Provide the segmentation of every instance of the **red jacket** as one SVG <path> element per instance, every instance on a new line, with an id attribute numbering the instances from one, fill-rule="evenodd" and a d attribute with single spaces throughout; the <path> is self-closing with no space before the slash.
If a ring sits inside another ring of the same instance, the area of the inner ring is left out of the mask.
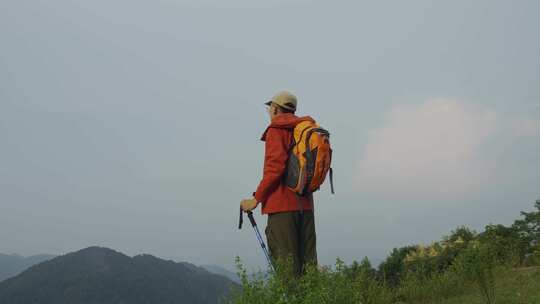
<path id="1" fill-rule="evenodd" d="M 311 117 L 307 116 L 303 117 L 298 117 L 290 113 L 286 113 L 275 116 L 271 123 L 262 135 L 261 140 L 265 142 L 265 152 L 263 176 L 255 193 L 254 196 L 257 201 L 262 203 L 262 214 L 268 214 L 282 212 L 299 210 L 299 207 L 296 194 L 285 186 L 282 177 L 285 172 L 288 155 L 288 151 L 292 143 L 293 129 L 299 122 L 308 120 L 314 121 Z M 301 197 L 300 200 L 304 210 L 313 210 L 313 205 L 310 199 L 306 197 Z"/>

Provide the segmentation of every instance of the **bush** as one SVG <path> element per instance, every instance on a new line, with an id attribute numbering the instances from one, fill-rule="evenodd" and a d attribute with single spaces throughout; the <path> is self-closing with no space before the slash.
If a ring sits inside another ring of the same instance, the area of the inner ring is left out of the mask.
<path id="1" fill-rule="evenodd" d="M 469 285 L 476 287 L 480 292 L 485 302 L 489 304 L 494 303 L 495 299 L 495 276 L 498 267 L 503 267 L 500 259 L 502 250 L 499 243 L 495 242 L 482 242 L 476 240 L 468 242 L 466 248 L 460 248 L 451 262 L 450 266 L 441 271 L 437 271 L 429 264 L 439 255 L 431 255 L 423 256 L 417 254 L 412 261 L 414 267 L 408 267 L 408 271 L 403 277 L 397 290 L 399 299 L 408 303 L 428 303 L 458 295 L 463 293 Z M 424 248 L 437 247 L 435 246 L 429 246 Z"/>
<path id="2" fill-rule="evenodd" d="M 478 236 L 478 241 L 487 245 L 490 247 L 491 252 L 497 263 L 502 264 L 507 264 L 518 265 L 523 263 L 524 258 L 529 250 L 529 241 L 520 237 L 519 231 L 514 227 L 506 227 L 502 225 L 487 225 L 484 232 Z"/>
<path id="3" fill-rule="evenodd" d="M 408 303 L 430 303 L 439 300 L 449 298 L 456 295 L 462 294 L 464 290 L 463 278 L 457 272 L 449 270 L 441 273 L 436 273 L 429 276 L 413 272 L 409 272 L 403 279 L 398 290 L 397 291 L 399 299 Z"/>
<path id="4" fill-rule="evenodd" d="M 359 303 L 366 304 L 379 304 L 392 303 L 393 297 L 392 291 L 377 281 L 373 270 L 366 259 L 360 264 L 356 263 L 351 266 L 347 266 L 338 258 L 334 268 L 326 267 L 320 268 L 314 265 L 308 265 L 304 275 L 298 278 L 291 275 L 292 265 L 291 261 L 279 261 L 275 271 L 270 270 L 266 276 L 259 272 L 249 277 L 244 266 L 237 259 L 237 265 L 242 283 L 242 292 L 237 292 L 234 296 L 231 303 L 240 304 L 280 304 L 317 304 L 332 303 L 355 304 Z"/>
<path id="5" fill-rule="evenodd" d="M 408 254 L 416 250 L 416 246 L 405 246 L 407 247 L 394 248 L 389 256 L 379 265 L 378 272 L 378 277 L 380 281 L 384 282 L 393 288 L 398 286 L 400 281 L 406 272 L 404 261 Z"/>
<path id="6" fill-rule="evenodd" d="M 450 271 L 454 272 L 464 279 L 464 281 L 475 285 L 479 290 L 486 304 L 490 304 L 495 303 L 495 275 L 497 263 L 497 251 L 487 244 L 477 242 L 471 244 L 467 249 L 457 257 Z"/>
<path id="7" fill-rule="evenodd" d="M 393 296 L 389 289 L 384 284 L 379 282 L 377 279 L 376 271 L 372 267 L 367 257 L 365 257 L 359 265 L 356 261 L 344 271 L 350 273 L 350 278 L 353 283 L 353 288 L 355 291 L 354 299 L 358 299 L 359 303 L 365 304 L 388 303 L 392 301 Z"/>
<path id="8" fill-rule="evenodd" d="M 238 261 L 244 292 L 236 295 L 233 303 L 289 303 L 293 304 L 312 303 L 391 303 L 397 299 L 411 303 L 429 303 L 461 294 L 473 286 L 479 290 L 485 302 L 490 304 L 495 302 L 495 275 L 511 265 L 540 265 L 540 199 L 535 204 L 536 212 L 522 212 L 523 219 L 518 220 L 510 227 L 499 225 L 488 225 L 482 233 L 478 234 L 464 226 L 460 226 L 439 242 L 435 242 L 428 246 L 416 245 L 394 248 L 385 261 L 380 264 L 377 271 L 372 268 L 367 258 L 360 263 L 355 262 L 349 267 L 338 259 L 334 267 L 318 268 L 314 266 L 307 266 L 305 275 L 298 278 L 290 275 L 292 267 L 286 263 L 267 275 L 257 274 L 248 279 L 245 271 Z"/>
<path id="9" fill-rule="evenodd" d="M 524 266 L 540 266 L 540 244 L 535 244 L 532 248 L 531 253 L 527 255 L 527 258 Z"/>

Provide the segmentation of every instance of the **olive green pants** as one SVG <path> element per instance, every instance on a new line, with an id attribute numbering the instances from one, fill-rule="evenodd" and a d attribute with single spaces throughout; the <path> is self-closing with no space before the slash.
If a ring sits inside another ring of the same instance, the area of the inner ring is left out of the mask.
<path id="1" fill-rule="evenodd" d="M 291 258 L 294 264 L 294 270 L 296 275 L 302 274 L 305 264 L 310 263 L 317 264 L 316 239 L 314 216 L 313 211 L 307 210 L 302 213 L 298 211 L 274 213 L 268 215 L 268 220 L 265 232 L 271 256 L 274 262 L 277 260 L 286 260 Z"/>

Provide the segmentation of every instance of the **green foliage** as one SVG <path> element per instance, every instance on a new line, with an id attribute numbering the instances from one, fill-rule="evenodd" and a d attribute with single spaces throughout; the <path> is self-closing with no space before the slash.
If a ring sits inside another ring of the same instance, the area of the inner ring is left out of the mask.
<path id="1" fill-rule="evenodd" d="M 533 264 L 539 265 L 540 263 L 538 251 L 540 240 L 540 200 L 536 200 L 535 205 L 536 211 L 528 212 L 520 212 L 523 218 L 515 221 L 512 227 L 519 236 L 522 244 L 522 250 L 521 255 L 522 261 L 526 264 Z M 526 261 L 525 257 L 529 257 L 530 261 Z"/>
<path id="2" fill-rule="evenodd" d="M 276 271 L 270 271 L 266 277 L 260 273 L 248 277 L 245 267 L 237 259 L 237 265 L 242 282 L 242 292 L 235 295 L 231 302 L 237 304 L 270 304 L 282 303 L 294 304 L 355 303 L 371 304 L 378 303 L 382 304 L 392 303 L 393 295 L 390 290 L 376 280 L 375 272 L 371 267 L 368 260 L 364 259 L 360 264 L 354 263 L 350 267 L 338 259 L 333 269 L 329 267 L 318 268 L 314 265 L 308 265 L 304 274 L 299 277 L 291 276 L 292 261 L 279 261 L 276 266 Z"/>
<path id="3" fill-rule="evenodd" d="M 529 267 L 523 268 L 515 268 L 497 269 L 496 276 L 496 285 L 495 296 L 497 304 L 527 304 L 540 303 L 540 267 Z M 485 299 L 476 286 L 467 286 L 467 289 L 461 294 L 429 303 L 446 304 L 481 304 L 485 303 Z M 413 304 L 408 302 L 407 304 Z"/>
<path id="4" fill-rule="evenodd" d="M 414 246 L 405 246 L 407 247 L 394 248 L 389 256 L 379 265 L 378 274 L 381 281 L 385 282 L 391 286 L 391 287 L 395 287 L 399 285 L 399 282 L 402 278 L 406 271 L 404 261 L 405 257 L 411 252 L 417 248 Z"/>
<path id="5" fill-rule="evenodd" d="M 453 230 L 449 236 L 443 237 L 444 241 L 456 244 L 457 243 L 462 243 L 466 245 L 475 239 L 477 235 L 478 234 L 474 231 L 465 226 L 460 226 Z"/>
<path id="6" fill-rule="evenodd" d="M 397 298 L 408 303 L 427 303 L 458 295 L 468 288 L 473 287 L 480 292 L 484 303 L 494 303 L 496 291 L 495 276 L 498 269 L 520 265 L 528 258 L 529 264 L 534 265 L 540 263 L 540 199 L 535 204 L 536 212 L 522 212 L 523 219 L 517 220 L 510 228 L 503 225 L 487 225 L 482 233 L 478 234 L 464 226 L 460 226 L 440 241 L 427 246 L 419 245 L 395 248 L 384 262 L 379 266 L 378 277 L 383 281 L 388 282 L 395 292 Z"/>
<path id="7" fill-rule="evenodd" d="M 470 243 L 476 239 L 477 233 L 464 226 L 461 226 L 450 232 L 450 235 L 443 237 L 442 241 L 433 243 L 427 246 L 419 245 L 409 246 L 393 250 L 392 254 L 379 266 L 379 276 L 389 282 L 392 287 L 398 287 L 400 281 L 407 277 L 411 277 L 411 272 L 413 272 L 415 277 L 424 277 L 429 278 L 443 272 L 450 267 L 455 258 L 468 247 Z"/>
<path id="8" fill-rule="evenodd" d="M 390 301 L 392 297 L 391 291 L 382 283 L 377 280 L 377 273 L 372 267 L 367 257 L 365 257 L 359 265 L 355 260 L 350 267 L 345 267 L 345 272 L 349 273 L 350 278 L 354 283 L 353 287 L 355 291 L 355 298 L 359 299 L 360 303 L 366 304 L 379 303 L 386 301 Z"/>
<path id="9" fill-rule="evenodd" d="M 534 247 L 533 252 L 531 256 L 531 262 L 532 265 L 536 265 L 540 266 L 540 243 Z"/>
<path id="10" fill-rule="evenodd" d="M 451 271 L 457 273 L 467 282 L 469 282 L 477 286 L 481 293 L 486 304 L 490 304 L 495 303 L 495 269 L 498 264 L 497 261 L 497 250 L 488 244 L 480 243 L 473 243 L 462 253 L 456 258 L 452 267 Z"/>
<path id="11" fill-rule="evenodd" d="M 530 212 L 521 212 L 521 214 L 524 218 L 515 222 L 515 225 L 519 226 L 523 226 L 522 231 L 526 232 L 531 240 L 540 240 L 540 200 L 536 200 L 535 205 L 536 211 Z"/>
<path id="12" fill-rule="evenodd" d="M 523 219 L 517 220 L 510 228 L 503 225 L 487 225 L 482 233 L 478 234 L 474 231 L 464 226 L 458 227 L 440 241 L 427 246 L 417 245 L 395 248 L 383 263 L 379 266 L 378 273 L 379 278 L 389 284 L 393 288 L 399 291 L 399 296 L 406 299 L 415 299 L 419 301 L 426 301 L 433 299 L 432 294 L 443 295 L 449 293 L 444 290 L 463 290 L 456 283 L 456 278 L 462 277 L 465 281 L 475 284 L 482 292 L 487 301 L 492 301 L 493 287 L 493 273 L 494 265 L 523 265 L 525 260 L 530 265 L 537 265 L 540 261 L 540 243 L 538 239 L 540 235 L 540 199 L 535 204 L 536 212 L 522 212 Z M 460 265 L 464 268 L 459 271 L 456 267 Z M 431 289 L 439 290 L 435 294 Z M 464 269 L 470 269 L 466 273 Z"/>
<path id="13" fill-rule="evenodd" d="M 418 246 L 404 260 L 406 274 L 400 282 L 398 290 L 398 297 L 406 302 L 419 303 L 428 303 L 460 294 L 470 285 L 478 289 L 482 295 L 485 303 L 490 304 L 495 302 L 495 274 L 497 266 L 509 263 L 515 251 L 514 247 L 509 245 L 520 243 L 512 237 L 517 235 L 504 227 L 494 226 L 488 226 L 485 232 L 477 236 L 475 233 L 464 233 L 468 230 L 462 226 L 452 233 L 449 237 L 445 237 L 441 243 L 435 243 L 429 246 Z"/>
<path id="14" fill-rule="evenodd" d="M 446 271 L 441 273 L 435 273 L 428 276 L 424 274 L 412 272 L 408 272 L 401 282 L 399 287 L 396 291 L 399 299 L 407 303 L 428 303 L 453 296 L 463 293 L 465 287 L 463 283 L 463 279 L 460 274 L 454 271 Z"/>
<path id="15" fill-rule="evenodd" d="M 529 241 L 521 236 L 518 230 L 513 227 L 507 227 L 500 225 L 488 225 L 485 227 L 485 231 L 478 236 L 478 241 L 483 244 L 489 245 L 492 254 L 496 261 L 501 264 L 511 263 L 515 265 L 520 264 L 521 261 L 525 256 L 529 250 Z"/>
<path id="16" fill-rule="evenodd" d="M 462 293 L 470 286 L 474 286 L 481 294 L 484 303 L 494 303 L 497 286 L 495 278 L 497 272 L 512 265 L 520 265 L 526 256 L 530 258 L 530 263 L 535 264 L 540 261 L 540 244 L 538 240 L 540 235 L 540 199 L 535 204 L 537 211 L 533 212 L 521 212 L 524 218 L 515 222 L 511 227 L 500 225 L 487 225 L 484 231 L 478 234 L 463 226 L 459 227 L 441 241 L 428 246 L 418 245 L 401 250 L 394 250 L 384 266 L 391 269 L 390 273 L 398 274 L 393 277 L 401 277 L 396 285 L 392 280 L 392 285 L 396 287 L 398 298 L 409 303 L 428 303 Z M 402 260 L 400 265 L 399 259 L 406 250 L 408 252 Z"/>

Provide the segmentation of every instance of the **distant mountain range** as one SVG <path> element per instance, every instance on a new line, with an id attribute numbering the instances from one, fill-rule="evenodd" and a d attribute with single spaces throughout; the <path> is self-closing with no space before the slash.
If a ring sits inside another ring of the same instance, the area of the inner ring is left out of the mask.
<path id="1" fill-rule="evenodd" d="M 33 266 L 16 276 L 0 282 L 0 303 L 21 304 L 25 303 L 58 304 L 66 303 L 73 304 L 120 304 L 157 303 L 161 304 L 176 303 L 191 303 L 195 304 L 220 303 L 230 294 L 232 289 L 239 288 L 238 284 L 223 276 L 212 273 L 203 268 L 187 263 L 177 263 L 173 261 L 160 259 L 150 255 L 139 255 L 131 257 L 107 248 L 97 247 L 90 247 L 79 251 L 56 257 Z"/>
<path id="2" fill-rule="evenodd" d="M 46 254 L 35 255 L 27 257 L 22 256 L 17 254 L 4 254 L 0 253 L 0 282 L 6 279 L 17 275 L 32 266 L 53 258 L 57 256 L 54 255 Z M 212 273 L 224 276 L 237 283 L 240 283 L 240 280 L 237 274 L 224 268 L 220 266 L 214 265 L 201 265 L 201 267 Z"/>
<path id="3" fill-rule="evenodd" d="M 54 255 L 45 255 L 47 254 L 28 256 L 30 257 L 25 257 L 15 254 L 11 254 L 9 255 L 0 253 L 0 282 L 10 277 L 12 277 L 20 273 L 33 265 L 38 264 L 47 260 L 54 258 Z"/>

